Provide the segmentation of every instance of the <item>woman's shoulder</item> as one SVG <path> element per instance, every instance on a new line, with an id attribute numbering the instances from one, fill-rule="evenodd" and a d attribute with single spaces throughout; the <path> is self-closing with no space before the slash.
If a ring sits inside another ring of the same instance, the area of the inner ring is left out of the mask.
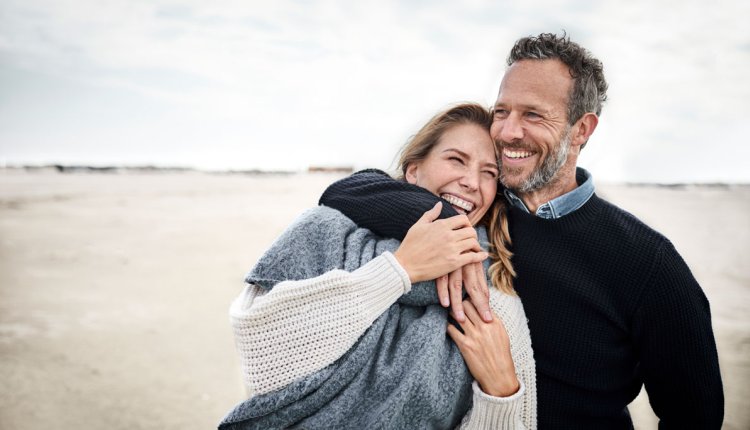
<path id="1" fill-rule="evenodd" d="M 349 218 L 341 212 L 335 209 L 321 205 L 307 209 L 300 214 L 291 224 L 289 228 L 294 230 L 301 229 L 303 230 L 312 227 L 330 229 L 336 229 L 343 228 L 349 230 L 357 228 L 356 224 Z"/>

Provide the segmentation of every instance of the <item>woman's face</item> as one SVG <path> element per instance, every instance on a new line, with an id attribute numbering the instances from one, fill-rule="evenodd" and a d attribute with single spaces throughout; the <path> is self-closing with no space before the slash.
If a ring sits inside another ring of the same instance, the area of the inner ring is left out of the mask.
<path id="1" fill-rule="evenodd" d="M 408 182 L 424 188 L 448 201 L 459 213 L 467 215 L 472 224 L 479 222 L 491 205 L 497 192 L 497 180 L 499 172 L 497 163 L 494 143 L 488 131 L 476 124 L 469 123 L 455 125 L 447 130 L 424 159 L 409 165 L 404 175 Z"/>

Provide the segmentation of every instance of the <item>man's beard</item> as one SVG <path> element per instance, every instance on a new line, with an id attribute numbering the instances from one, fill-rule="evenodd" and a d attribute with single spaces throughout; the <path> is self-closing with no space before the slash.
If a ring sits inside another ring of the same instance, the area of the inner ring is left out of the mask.
<path id="1" fill-rule="evenodd" d="M 534 169 L 531 174 L 516 187 L 509 186 L 506 181 L 506 177 L 504 171 L 504 166 L 500 166 L 501 171 L 500 180 L 503 185 L 515 192 L 520 193 L 527 193 L 538 190 L 550 184 L 554 181 L 557 174 L 567 160 L 571 141 L 571 131 L 572 127 L 568 126 L 564 132 L 564 134 L 556 150 L 548 155 L 543 161 L 541 165 Z M 507 145 L 500 143 L 504 147 L 511 147 L 513 146 Z"/>

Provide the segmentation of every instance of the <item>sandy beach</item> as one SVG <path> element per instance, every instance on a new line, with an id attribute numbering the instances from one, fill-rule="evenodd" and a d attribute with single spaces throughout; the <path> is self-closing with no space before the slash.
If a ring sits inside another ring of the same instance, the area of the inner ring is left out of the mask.
<path id="1" fill-rule="evenodd" d="M 315 205 L 322 190 L 341 175 L 311 174 L 244 176 L 192 172 L 176 173 L 62 174 L 51 171 L 29 172 L 0 169 L 0 382 L 0 429 L 213 429 L 227 410 L 243 399 L 239 365 L 227 317 L 228 304 L 242 287 L 242 277 L 267 245 L 305 208 Z M 634 186 L 598 184 L 597 193 L 633 213 L 671 239 L 690 266 L 710 300 L 725 388 L 726 408 L 724 429 L 750 429 L 750 273 L 747 262 L 750 240 L 750 186 Z M 657 428 L 648 406 L 641 397 L 631 408 L 638 429 Z"/>

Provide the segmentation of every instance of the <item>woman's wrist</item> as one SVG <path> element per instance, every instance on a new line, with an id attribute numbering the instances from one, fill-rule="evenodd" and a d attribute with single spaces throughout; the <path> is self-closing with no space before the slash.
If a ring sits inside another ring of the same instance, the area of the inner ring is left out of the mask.
<path id="1" fill-rule="evenodd" d="M 514 372 L 507 376 L 508 377 L 497 378 L 491 381 L 477 381 L 479 384 L 481 389 L 484 393 L 494 397 L 508 397 L 518 392 L 520 388 L 520 383 Z"/>
<path id="2" fill-rule="evenodd" d="M 400 248 L 393 252 L 393 256 L 397 262 L 408 276 L 409 279 L 412 284 L 418 281 L 413 274 L 413 270 L 410 266 L 408 259 L 401 252 L 400 254 L 401 246 Z"/>

